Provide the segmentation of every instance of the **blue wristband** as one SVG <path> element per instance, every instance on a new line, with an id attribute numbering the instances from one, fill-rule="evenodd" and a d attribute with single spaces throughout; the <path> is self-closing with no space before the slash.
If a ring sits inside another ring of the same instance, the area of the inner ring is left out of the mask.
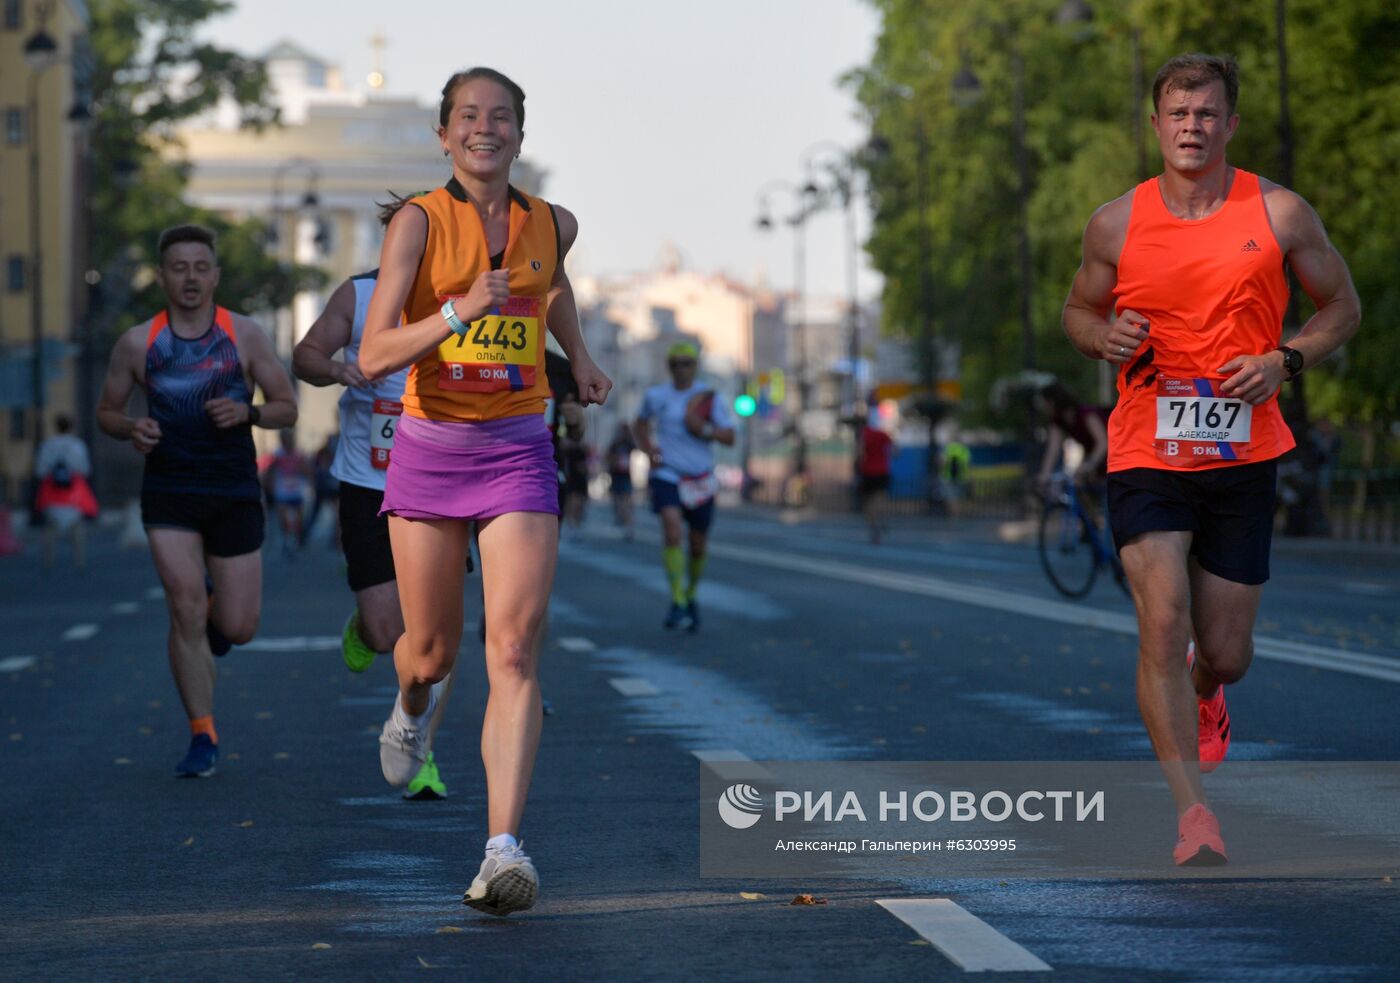
<path id="1" fill-rule="evenodd" d="M 462 321 L 457 314 L 453 305 L 453 301 L 449 299 L 443 305 L 441 309 L 441 314 L 451 330 L 456 334 L 460 336 L 465 334 L 468 329 L 468 325 Z"/>

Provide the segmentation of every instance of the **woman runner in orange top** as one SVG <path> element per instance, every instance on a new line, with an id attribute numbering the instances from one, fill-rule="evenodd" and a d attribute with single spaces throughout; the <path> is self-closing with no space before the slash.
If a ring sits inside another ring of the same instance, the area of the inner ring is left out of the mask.
<path id="1" fill-rule="evenodd" d="M 570 212 L 511 187 L 509 171 L 523 138 L 524 93 L 513 81 L 492 69 L 476 68 L 453 75 L 443 89 L 437 133 L 453 173 L 446 186 L 412 200 L 389 223 L 360 353 L 361 372 L 375 378 L 411 365 L 384 497 L 406 629 L 393 651 L 401 690 L 381 737 L 381 763 L 386 779 L 401 786 L 422 766 L 437 683 L 451 671 L 462 634 L 464 558 L 475 525 L 482 562 L 489 694 L 482 735 L 490 837 L 480 870 L 463 902 L 497 916 L 529 908 L 537 895 L 538 875 L 517 839 L 540 735 L 542 711 L 537 669 L 539 643 L 555 567 L 558 536 L 558 490 L 551 441 L 543 416 L 549 391 L 544 365 L 546 323 L 569 358 L 583 405 L 604 402 L 613 384 L 593 362 L 584 345 L 564 260 L 577 235 L 577 222 Z"/>

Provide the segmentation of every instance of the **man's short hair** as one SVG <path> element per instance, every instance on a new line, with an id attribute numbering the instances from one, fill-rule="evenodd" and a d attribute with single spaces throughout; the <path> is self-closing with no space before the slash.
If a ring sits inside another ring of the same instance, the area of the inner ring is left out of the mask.
<path id="1" fill-rule="evenodd" d="M 166 229 L 161 233 L 158 244 L 158 258 L 162 263 L 166 252 L 171 247 L 180 243 L 193 242 L 207 246 L 217 261 L 216 236 L 214 231 L 206 227 L 193 224 L 186 224 Z"/>
<path id="2" fill-rule="evenodd" d="M 1223 83 L 1228 106 L 1228 113 L 1235 114 L 1239 88 L 1239 66 L 1232 57 L 1190 53 L 1172 58 L 1160 68 L 1155 78 L 1152 91 L 1154 112 L 1158 110 L 1162 94 L 1174 90 L 1192 91 L 1219 81 Z"/>

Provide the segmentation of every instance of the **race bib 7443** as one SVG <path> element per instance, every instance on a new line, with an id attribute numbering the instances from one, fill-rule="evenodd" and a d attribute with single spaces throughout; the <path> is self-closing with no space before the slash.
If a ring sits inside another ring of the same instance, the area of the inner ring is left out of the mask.
<path id="1" fill-rule="evenodd" d="M 519 391 L 532 387 L 536 380 L 541 327 L 541 302 L 539 298 L 511 296 L 504 304 L 483 317 L 468 324 L 466 332 L 460 335 L 454 333 L 439 345 L 438 387 L 443 390 L 469 392 Z"/>

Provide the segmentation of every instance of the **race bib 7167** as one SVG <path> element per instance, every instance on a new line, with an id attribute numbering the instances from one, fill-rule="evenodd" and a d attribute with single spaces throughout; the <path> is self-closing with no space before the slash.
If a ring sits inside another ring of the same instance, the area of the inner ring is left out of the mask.
<path id="1" fill-rule="evenodd" d="M 1192 467 L 1223 460 L 1240 461 L 1248 459 L 1253 407 L 1247 400 L 1220 394 L 1214 381 L 1202 378 L 1188 379 L 1159 377 L 1157 381 L 1155 449 L 1159 459 L 1176 467 Z"/>

